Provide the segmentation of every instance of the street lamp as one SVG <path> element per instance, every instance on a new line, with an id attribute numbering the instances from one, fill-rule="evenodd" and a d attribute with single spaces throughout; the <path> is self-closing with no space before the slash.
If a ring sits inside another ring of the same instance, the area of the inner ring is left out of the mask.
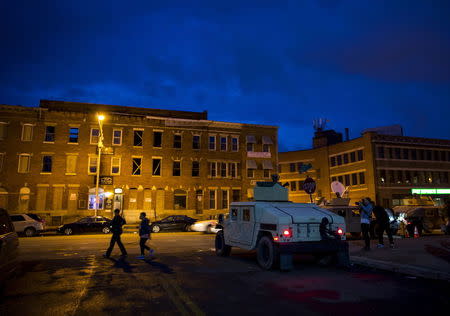
<path id="1" fill-rule="evenodd" d="M 96 177 L 96 188 L 95 192 L 96 196 L 95 211 L 95 216 L 97 216 L 99 203 L 99 187 L 100 167 L 101 151 L 103 147 L 103 134 L 102 125 L 105 118 L 105 116 L 101 114 L 97 114 L 97 117 L 99 125 L 99 136 L 97 146 L 98 154 L 97 158 Z"/>

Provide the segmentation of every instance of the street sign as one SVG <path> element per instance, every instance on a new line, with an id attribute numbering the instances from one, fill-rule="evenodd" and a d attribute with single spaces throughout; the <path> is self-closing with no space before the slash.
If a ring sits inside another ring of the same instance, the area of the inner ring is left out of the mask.
<path id="1" fill-rule="evenodd" d="M 111 176 L 100 176 L 99 179 L 99 185 L 113 185 L 113 177 Z M 94 176 L 94 184 L 96 184 L 96 176 Z"/>
<path id="2" fill-rule="evenodd" d="M 316 183 L 311 177 L 307 177 L 304 182 L 303 185 L 302 189 L 307 193 L 309 194 L 313 194 L 315 192 L 316 188 Z"/>

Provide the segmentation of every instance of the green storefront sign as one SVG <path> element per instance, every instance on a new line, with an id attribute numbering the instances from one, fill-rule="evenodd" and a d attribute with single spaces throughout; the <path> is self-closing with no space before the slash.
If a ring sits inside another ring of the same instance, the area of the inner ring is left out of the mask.
<path id="1" fill-rule="evenodd" d="M 421 195 L 428 194 L 436 194 L 434 195 L 441 194 L 450 194 L 450 188 L 415 188 L 411 189 L 411 191 L 412 194 L 423 194 Z"/>

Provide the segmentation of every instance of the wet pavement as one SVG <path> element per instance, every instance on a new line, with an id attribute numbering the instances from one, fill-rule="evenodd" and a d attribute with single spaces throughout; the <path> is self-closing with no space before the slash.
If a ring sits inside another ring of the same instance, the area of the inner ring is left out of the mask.
<path id="1" fill-rule="evenodd" d="M 156 250 L 155 259 L 137 260 L 138 251 L 137 237 L 133 234 L 123 234 L 123 240 L 129 254 L 127 259 L 121 261 L 116 248 L 111 259 L 101 258 L 108 244 L 109 235 L 55 236 L 20 239 L 21 257 L 23 262 L 21 271 L 5 285 L 0 296 L 0 315 L 179 315 L 190 315 L 271 314 L 290 313 L 296 315 L 421 315 L 436 310 L 448 310 L 450 293 L 448 283 L 407 277 L 356 266 L 344 271 L 333 267 L 319 267 L 307 256 L 295 258 L 295 268 L 292 272 L 263 271 L 256 264 L 255 253 L 233 249 L 231 256 L 227 258 L 217 257 L 213 251 L 214 236 L 184 233 L 156 234 L 150 244 Z"/>

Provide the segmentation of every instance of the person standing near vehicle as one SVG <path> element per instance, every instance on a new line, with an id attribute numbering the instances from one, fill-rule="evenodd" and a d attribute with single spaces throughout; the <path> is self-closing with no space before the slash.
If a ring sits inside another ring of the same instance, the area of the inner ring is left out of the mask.
<path id="1" fill-rule="evenodd" d="M 147 239 L 151 239 L 149 221 L 146 217 L 146 213 L 142 212 L 140 215 L 141 222 L 139 227 L 140 245 L 141 255 L 136 258 L 139 259 L 145 259 L 145 250 L 149 250 L 149 255 L 152 256 L 154 252 L 151 248 L 146 245 Z"/>
<path id="2" fill-rule="evenodd" d="M 122 255 L 123 258 L 127 256 L 127 253 L 125 248 L 122 242 L 121 243 L 122 226 L 126 224 L 126 223 L 125 219 L 121 216 L 120 215 L 120 210 L 115 208 L 114 213 L 115 215 L 111 223 L 111 229 L 112 235 L 109 247 L 104 255 L 104 257 L 109 258 L 116 242 L 117 242 L 118 245 L 121 251 Z"/>
<path id="3" fill-rule="evenodd" d="M 366 198 L 356 204 L 359 206 L 361 218 L 361 229 L 365 243 L 364 251 L 365 250 L 370 250 L 370 238 L 369 234 L 370 226 L 370 221 L 372 214 L 373 208 L 373 204 L 370 198 Z"/>
<path id="4" fill-rule="evenodd" d="M 377 225 L 377 233 L 379 242 L 377 246 L 377 248 L 382 248 L 384 247 L 383 236 L 385 230 L 387 234 L 389 239 L 391 249 L 392 247 L 393 249 L 394 245 L 392 234 L 390 227 L 390 224 L 389 217 L 386 211 L 383 207 L 377 205 L 373 207 L 373 212 L 375 216 Z"/>

